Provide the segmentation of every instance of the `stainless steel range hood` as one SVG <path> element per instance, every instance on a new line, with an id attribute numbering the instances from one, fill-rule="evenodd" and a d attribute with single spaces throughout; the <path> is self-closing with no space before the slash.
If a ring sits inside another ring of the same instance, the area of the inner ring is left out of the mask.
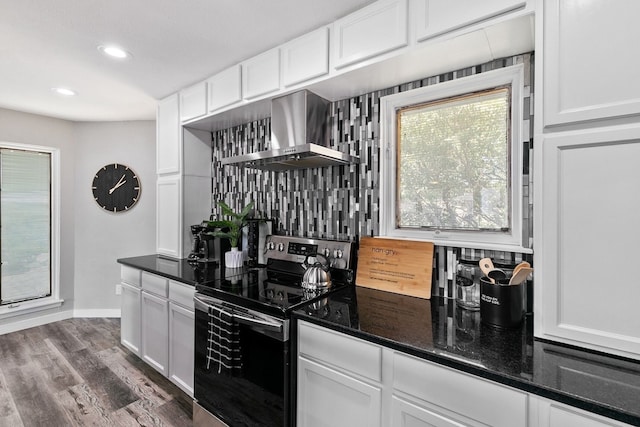
<path id="1" fill-rule="evenodd" d="M 328 147 L 329 137 L 327 130 L 327 122 L 329 102 L 310 91 L 303 90 L 291 94 L 273 99 L 271 106 L 271 149 L 265 151 L 230 157 L 221 160 L 221 165 L 237 165 L 259 169 L 280 171 L 294 169 L 311 168 L 353 163 L 358 159 Z"/>

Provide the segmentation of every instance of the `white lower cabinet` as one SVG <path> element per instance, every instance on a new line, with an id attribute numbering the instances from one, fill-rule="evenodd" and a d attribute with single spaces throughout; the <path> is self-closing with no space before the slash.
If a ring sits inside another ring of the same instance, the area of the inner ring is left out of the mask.
<path id="1" fill-rule="evenodd" d="M 151 366 L 168 378 L 190 396 L 193 396 L 194 358 L 194 317 L 193 297 L 195 290 L 193 286 L 167 279 L 157 275 L 123 266 L 122 273 L 121 328 L 121 343 Z M 134 286 L 136 277 L 140 287 Z"/>
<path id="2" fill-rule="evenodd" d="M 169 378 L 184 391 L 191 396 L 193 395 L 194 369 L 194 311 L 185 308 L 171 301 L 169 304 Z"/>
<path id="3" fill-rule="evenodd" d="M 133 353 L 140 356 L 140 345 L 141 339 L 140 320 L 141 292 L 140 288 L 125 283 L 121 283 L 122 288 L 121 301 L 121 343 Z"/>
<path id="4" fill-rule="evenodd" d="M 299 358 L 298 363 L 298 426 L 315 427 L 333 427 L 337 426 L 364 427 L 370 427 L 381 426 L 380 410 L 382 393 L 381 386 L 369 384 L 350 375 L 304 358 Z"/>
<path id="5" fill-rule="evenodd" d="M 552 401 L 538 397 L 532 397 L 532 406 L 533 410 L 537 410 L 538 427 L 630 427 L 629 425 L 591 413 L 554 401 Z"/>
<path id="6" fill-rule="evenodd" d="M 297 426 L 302 427 L 337 427 L 366 426 L 419 427 L 501 427 L 533 427 L 529 420 L 528 406 L 529 395 L 524 392 L 377 345 L 370 342 L 299 320 L 298 324 L 297 411 Z"/>
<path id="7" fill-rule="evenodd" d="M 398 352 L 393 352 L 393 363 L 392 384 L 394 396 L 407 397 L 416 402 L 422 402 L 426 421 L 437 416 L 450 423 L 445 425 L 456 425 L 456 419 L 463 425 L 475 426 L 488 425 L 495 427 L 527 427 L 527 403 L 528 397 L 526 393 L 449 368 Z M 496 402 L 501 402 L 497 411 Z"/>
<path id="8" fill-rule="evenodd" d="M 142 358 L 149 364 L 161 373 L 166 376 L 168 372 L 168 343 L 169 339 L 168 328 L 168 300 L 164 298 L 143 291 L 141 300 L 142 312 L 141 324 L 142 332 Z"/>
<path id="9" fill-rule="evenodd" d="M 391 406 L 391 426 L 398 427 L 462 427 L 469 424 L 462 424 L 436 411 L 408 401 L 393 395 Z"/>

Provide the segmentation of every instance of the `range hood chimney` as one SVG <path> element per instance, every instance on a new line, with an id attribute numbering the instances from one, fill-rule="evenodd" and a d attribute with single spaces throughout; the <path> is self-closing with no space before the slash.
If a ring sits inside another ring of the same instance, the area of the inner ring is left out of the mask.
<path id="1" fill-rule="evenodd" d="M 259 169 L 280 171 L 294 169 L 311 168 L 353 163 L 358 159 L 339 151 L 329 148 L 329 135 L 326 122 L 330 102 L 307 90 L 303 90 L 272 99 L 271 110 L 271 149 L 259 152 L 225 158 L 221 160 L 221 165 L 237 165 Z"/>

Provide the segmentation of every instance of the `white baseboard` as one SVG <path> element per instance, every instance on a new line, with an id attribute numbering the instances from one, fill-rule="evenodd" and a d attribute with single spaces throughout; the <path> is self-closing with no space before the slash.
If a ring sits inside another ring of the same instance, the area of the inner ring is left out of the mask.
<path id="1" fill-rule="evenodd" d="M 51 323 L 72 318 L 121 318 L 121 309 L 77 309 L 75 310 L 68 310 L 17 321 L 4 324 L 0 324 L 0 335 L 18 331 Z"/>
<path id="2" fill-rule="evenodd" d="M 121 309 L 73 309 L 73 317 L 76 318 L 121 318 Z"/>
<path id="3" fill-rule="evenodd" d="M 0 335 L 34 327 L 58 321 L 69 319 L 74 317 L 74 311 L 68 310 L 31 318 L 0 325 Z"/>

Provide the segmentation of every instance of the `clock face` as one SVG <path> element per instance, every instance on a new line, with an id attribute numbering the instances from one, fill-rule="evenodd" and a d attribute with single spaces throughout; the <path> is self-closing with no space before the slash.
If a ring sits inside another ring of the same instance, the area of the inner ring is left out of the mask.
<path id="1" fill-rule="evenodd" d="M 93 178 L 92 189 L 94 198 L 97 204 L 103 209 L 114 213 L 126 211 L 132 208 L 139 199 L 141 189 L 139 180 L 135 172 L 125 165 L 114 163 L 105 166 L 98 170 Z"/>

